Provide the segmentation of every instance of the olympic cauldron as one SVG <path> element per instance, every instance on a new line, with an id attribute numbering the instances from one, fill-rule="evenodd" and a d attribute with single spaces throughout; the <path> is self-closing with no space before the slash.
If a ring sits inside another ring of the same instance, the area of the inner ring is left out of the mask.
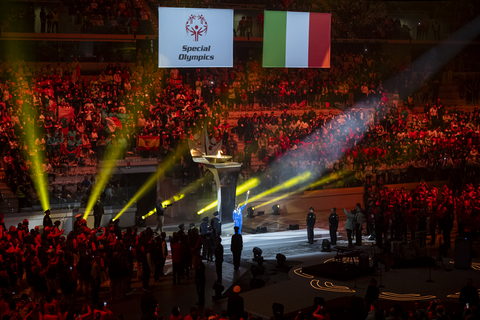
<path id="1" fill-rule="evenodd" d="M 233 222 L 233 218 L 232 213 L 235 207 L 236 189 L 238 177 L 241 168 L 241 164 L 236 162 L 231 162 L 232 157 L 227 155 L 222 155 L 221 150 L 215 155 L 202 155 L 195 150 L 190 150 L 194 161 L 202 164 L 213 173 L 216 185 L 217 185 L 217 209 L 219 213 L 219 217 L 222 223 L 229 223 Z"/>

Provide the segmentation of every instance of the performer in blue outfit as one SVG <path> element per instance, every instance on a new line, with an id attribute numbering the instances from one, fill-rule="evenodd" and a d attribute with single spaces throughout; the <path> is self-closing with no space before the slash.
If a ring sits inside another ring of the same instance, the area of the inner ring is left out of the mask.
<path id="1" fill-rule="evenodd" d="M 247 194 L 245 204 L 242 206 L 238 206 L 238 204 L 233 212 L 233 214 L 234 226 L 238 226 L 239 228 L 239 232 L 237 233 L 241 234 L 242 224 L 242 212 L 247 204 L 248 204 L 248 198 L 250 191 L 247 191 Z"/>

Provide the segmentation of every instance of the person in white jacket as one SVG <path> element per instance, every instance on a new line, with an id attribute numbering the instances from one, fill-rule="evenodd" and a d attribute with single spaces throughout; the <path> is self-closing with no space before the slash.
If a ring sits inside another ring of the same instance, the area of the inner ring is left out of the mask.
<path id="1" fill-rule="evenodd" d="M 349 248 L 353 248 L 352 238 L 352 234 L 355 226 L 355 214 L 353 210 L 349 212 L 344 208 L 343 208 L 345 215 L 346 213 L 347 219 L 345 225 L 345 230 L 347 231 L 348 245 Z"/>

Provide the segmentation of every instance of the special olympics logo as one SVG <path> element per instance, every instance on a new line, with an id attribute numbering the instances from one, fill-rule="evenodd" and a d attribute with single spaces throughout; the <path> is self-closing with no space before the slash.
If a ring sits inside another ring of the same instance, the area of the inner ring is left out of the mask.
<path id="1" fill-rule="evenodd" d="M 204 15 L 196 15 L 192 14 L 188 19 L 185 26 L 187 35 L 194 36 L 194 41 L 198 42 L 199 35 L 200 36 L 206 35 L 208 27 L 208 25 L 206 19 L 202 16 Z"/>

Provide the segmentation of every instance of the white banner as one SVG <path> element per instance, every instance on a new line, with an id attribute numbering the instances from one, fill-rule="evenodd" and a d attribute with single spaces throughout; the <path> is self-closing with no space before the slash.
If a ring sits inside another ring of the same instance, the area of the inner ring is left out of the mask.
<path id="1" fill-rule="evenodd" d="M 208 9 L 186 8 L 171 8 L 159 7 L 159 68 L 186 67 L 200 68 L 205 67 L 233 67 L 233 9 Z"/>

